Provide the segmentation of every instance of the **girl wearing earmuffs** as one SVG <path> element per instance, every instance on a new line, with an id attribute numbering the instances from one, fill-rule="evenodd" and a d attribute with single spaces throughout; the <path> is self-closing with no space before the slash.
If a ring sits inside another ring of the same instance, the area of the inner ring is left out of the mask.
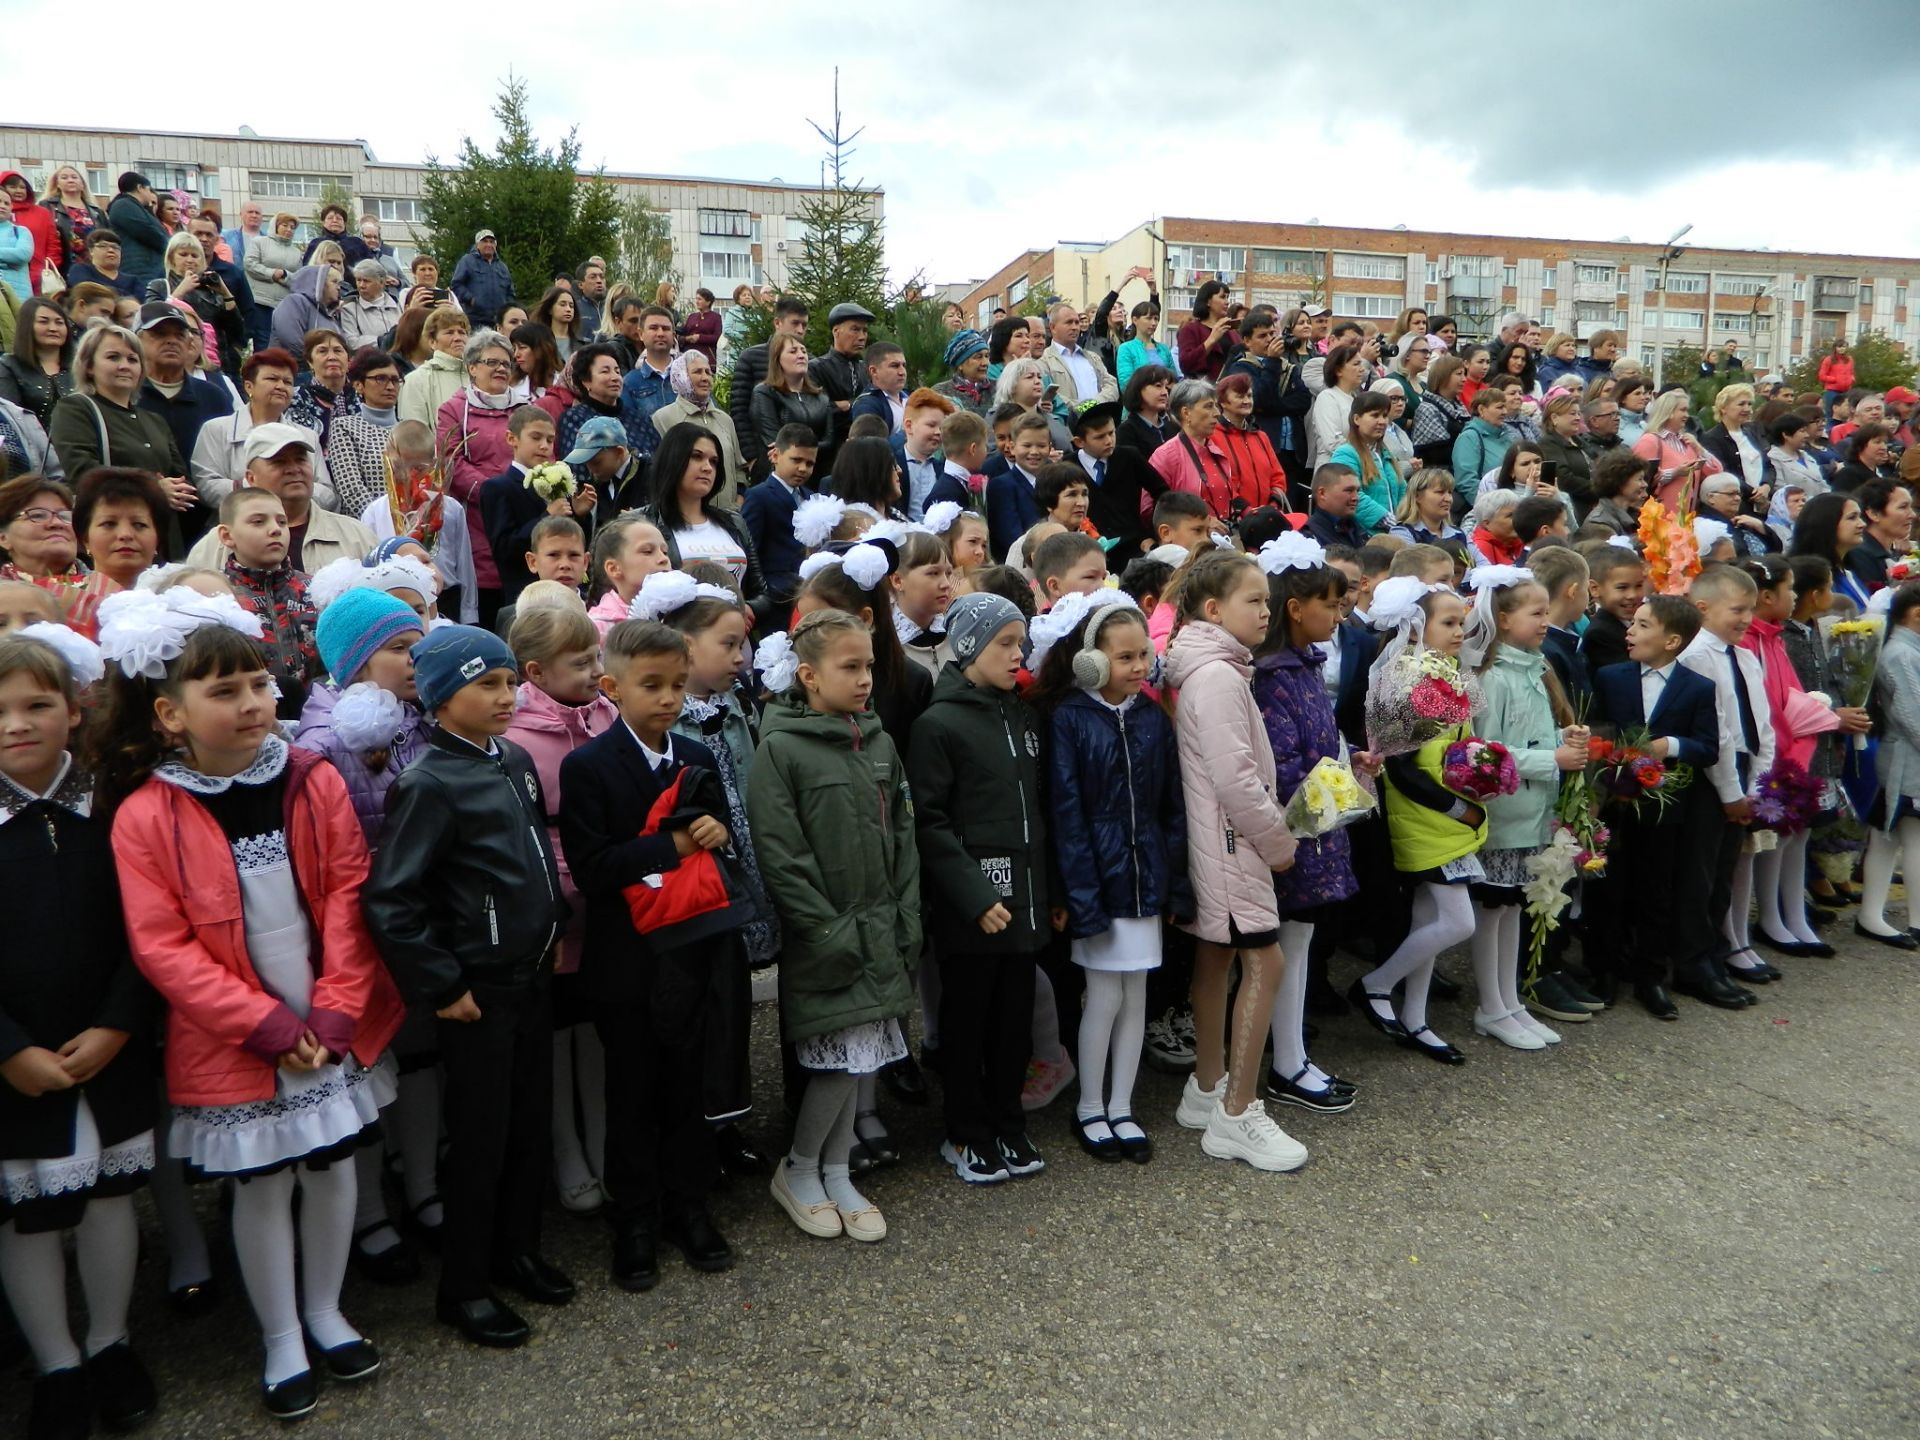
<path id="1" fill-rule="evenodd" d="M 1156 658 L 1144 616 L 1122 592 L 1068 595 L 1034 623 L 1030 667 L 1038 677 L 1028 700 L 1046 716 L 1051 733 L 1049 816 L 1074 962 L 1085 971 L 1086 991 L 1078 1042 L 1079 1098 L 1072 1126 L 1082 1148 L 1098 1160 L 1150 1160 L 1152 1142 L 1132 1115 L 1132 1094 L 1144 1042 L 1147 973 L 1161 965 L 1162 917 L 1192 915 L 1193 905 L 1187 874 L 1184 803 L 1173 724 L 1164 710 L 1143 692 Z"/>

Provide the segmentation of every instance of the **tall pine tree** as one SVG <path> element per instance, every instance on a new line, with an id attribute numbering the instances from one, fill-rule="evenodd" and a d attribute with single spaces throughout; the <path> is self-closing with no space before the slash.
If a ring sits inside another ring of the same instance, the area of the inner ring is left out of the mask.
<path id="1" fill-rule="evenodd" d="M 810 121 L 827 146 L 833 184 L 802 206 L 799 215 L 805 227 L 798 257 L 788 263 L 786 290 L 807 302 L 810 314 L 808 347 L 811 354 L 822 354 L 830 344 L 829 311 L 836 304 L 853 301 L 883 319 L 889 311 L 879 190 L 858 181 L 848 182 L 845 168 L 854 153 L 852 143 L 865 128 L 845 134 L 839 103 L 836 67 L 832 130 Z"/>

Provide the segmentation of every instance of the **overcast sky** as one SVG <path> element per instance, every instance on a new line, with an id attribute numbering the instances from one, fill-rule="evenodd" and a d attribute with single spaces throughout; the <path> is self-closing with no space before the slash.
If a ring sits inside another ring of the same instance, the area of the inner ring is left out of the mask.
<path id="1" fill-rule="evenodd" d="M 987 0 L 952 7 L 580 2 L 538 16 L 522 4 L 400 7 L 317 32 L 292 17 L 277 29 L 298 52 L 275 58 L 264 12 L 230 11 L 210 21 L 224 37 L 176 48 L 146 3 L 88 0 L 87 23 L 115 45 L 163 44 L 164 62 L 111 82 L 104 52 L 75 65 L 10 65 L 4 111 L 18 122 L 365 139 L 383 161 L 453 156 L 463 133 L 491 143 L 490 101 L 509 67 L 526 78 L 543 140 L 578 125 L 586 163 L 631 171 L 817 181 L 822 148 L 807 121 L 829 122 L 836 63 L 848 127 L 864 126 L 850 175 L 886 187 L 891 268 L 942 282 L 987 276 L 1024 248 L 1116 237 L 1154 214 L 1655 241 L 1692 222 L 1694 243 L 1920 257 L 1920 0 L 1618 0 L 1602 5 L 1455 0 L 1429 7 L 1264 0 L 1215 5 L 1134 0 L 1055 8 Z M 14 36 L 67 34 L 75 12 L 69 0 L 13 0 L 7 30 Z M 384 51 L 434 72 L 417 91 L 375 58 Z"/>

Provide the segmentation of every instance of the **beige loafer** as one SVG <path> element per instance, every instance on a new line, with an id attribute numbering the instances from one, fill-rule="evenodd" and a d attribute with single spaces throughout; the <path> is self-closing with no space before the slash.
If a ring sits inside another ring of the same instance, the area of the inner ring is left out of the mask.
<path id="1" fill-rule="evenodd" d="M 876 1242 L 884 1239 L 888 1233 L 885 1219 L 877 1207 L 870 1204 L 864 1208 L 851 1212 L 837 1210 L 845 1234 L 851 1239 L 862 1242 Z"/>
<path id="2" fill-rule="evenodd" d="M 802 1231 L 817 1238 L 836 1238 L 847 1232 L 840 1211 L 831 1201 L 810 1205 L 801 1203 L 791 1190 L 786 1177 L 787 1166 L 783 1160 L 776 1160 L 769 1190 L 773 1197 Z"/>

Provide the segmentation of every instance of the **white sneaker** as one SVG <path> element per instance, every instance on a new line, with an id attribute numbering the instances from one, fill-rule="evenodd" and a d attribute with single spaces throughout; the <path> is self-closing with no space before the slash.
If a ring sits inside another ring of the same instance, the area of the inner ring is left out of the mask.
<path id="1" fill-rule="evenodd" d="M 1228 1079 L 1224 1074 L 1212 1090 L 1202 1090 L 1194 1076 L 1190 1074 L 1185 1082 L 1175 1116 L 1177 1123 L 1186 1128 L 1203 1130 L 1208 1128 L 1212 1117 L 1218 1110 L 1225 1094 Z"/>
<path id="2" fill-rule="evenodd" d="M 1287 1134 L 1273 1121 L 1260 1101 L 1255 1099 L 1241 1115 L 1229 1116 L 1222 1105 L 1216 1107 L 1208 1121 L 1202 1140 L 1202 1151 L 1215 1158 L 1244 1160 L 1256 1169 L 1273 1172 L 1294 1171 L 1304 1166 L 1308 1158 L 1308 1150 Z"/>
<path id="3" fill-rule="evenodd" d="M 1512 1048 L 1519 1050 L 1538 1051 L 1546 1048 L 1546 1042 L 1512 1015 L 1504 1014 L 1492 1017 L 1476 1012 L 1473 1022 L 1474 1031 L 1478 1034 L 1498 1040 Z"/>
<path id="4" fill-rule="evenodd" d="M 1533 1034 L 1549 1046 L 1561 1043 L 1563 1038 L 1560 1033 L 1543 1023 L 1523 1006 L 1511 1013 L 1511 1017 L 1519 1022 Z"/>

